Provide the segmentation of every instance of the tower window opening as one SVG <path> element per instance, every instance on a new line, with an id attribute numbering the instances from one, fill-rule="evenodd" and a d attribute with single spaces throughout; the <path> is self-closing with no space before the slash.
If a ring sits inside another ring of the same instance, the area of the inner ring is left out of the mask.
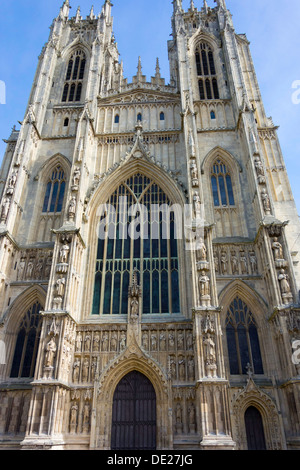
<path id="1" fill-rule="evenodd" d="M 198 78 L 199 92 L 200 100 L 206 100 L 219 99 L 219 91 L 217 81 L 217 75 L 216 71 L 213 51 L 207 43 L 201 42 L 196 49 L 195 54 L 196 69 Z"/>
<path id="2" fill-rule="evenodd" d="M 86 58 L 84 52 L 81 50 L 77 50 L 71 57 L 68 64 L 64 88 L 62 98 L 62 102 L 80 102 L 81 100 L 83 81 L 85 72 L 86 64 Z"/>

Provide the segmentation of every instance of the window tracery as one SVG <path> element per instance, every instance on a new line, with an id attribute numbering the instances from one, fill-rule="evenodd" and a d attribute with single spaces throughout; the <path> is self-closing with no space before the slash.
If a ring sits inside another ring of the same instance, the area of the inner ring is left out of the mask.
<path id="1" fill-rule="evenodd" d="M 62 102 L 80 102 L 81 100 L 82 88 L 85 71 L 86 63 L 86 56 L 82 50 L 77 50 L 71 57 L 68 63 L 67 71 L 65 79 L 65 83 L 62 98 Z"/>
<path id="2" fill-rule="evenodd" d="M 200 100 L 207 100 L 218 99 L 220 98 L 215 65 L 213 51 L 211 47 L 207 43 L 201 42 L 198 46 L 195 53 L 196 68 L 197 72 Z"/>

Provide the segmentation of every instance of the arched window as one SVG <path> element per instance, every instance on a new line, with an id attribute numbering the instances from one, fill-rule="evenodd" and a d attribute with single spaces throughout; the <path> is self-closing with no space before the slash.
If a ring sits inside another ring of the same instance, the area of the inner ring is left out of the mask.
<path id="1" fill-rule="evenodd" d="M 219 158 L 214 164 L 212 168 L 211 175 L 211 179 L 214 207 L 234 206 L 235 204 L 231 176 L 226 166 Z"/>
<path id="2" fill-rule="evenodd" d="M 165 116 L 164 112 L 161 112 L 160 115 L 160 121 L 164 121 L 165 120 Z"/>
<path id="3" fill-rule="evenodd" d="M 214 59 L 213 52 L 210 46 L 206 42 L 201 42 L 198 46 L 195 53 L 195 57 L 197 74 L 198 78 L 199 94 L 201 100 L 219 99 L 219 91 L 217 81 L 215 64 Z"/>
<path id="4" fill-rule="evenodd" d="M 52 172 L 51 177 L 47 184 L 44 200 L 42 212 L 45 213 L 60 213 L 62 210 L 66 183 L 64 171 L 59 164 Z"/>
<path id="5" fill-rule="evenodd" d="M 211 119 L 214 120 L 216 119 L 216 116 L 214 111 L 211 111 L 210 114 Z"/>
<path id="6" fill-rule="evenodd" d="M 138 113 L 137 118 L 138 123 L 139 122 L 142 121 L 142 114 L 140 113 Z"/>
<path id="7" fill-rule="evenodd" d="M 10 375 L 11 378 L 28 378 L 33 377 L 35 368 L 40 336 L 42 320 L 40 313 L 42 308 L 39 302 L 36 302 L 26 313 L 22 319 L 18 329 L 18 333 Z"/>
<path id="8" fill-rule="evenodd" d="M 247 306 L 238 296 L 231 304 L 228 310 L 226 320 L 226 332 L 230 369 L 230 373 L 234 375 L 242 374 L 246 374 L 248 365 L 249 363 L 255 374 L 263 374 L 263 368 L 257 329 L 256 323 L 252 313 Z"/>
<path id="9" fill-rule="evenodd" d="M 82 86 L 82 82 L 84 78 L 85 69 L 86 65 L 86 58 L 84 52 L 81 50 L 77 50 L 71 57 L 68 63 L 66 75 L 64 88 L 62 98 L 62 102 L 81 102 Z"/>
<path id="10" fill-rule="evenodd" d="M 115 116 L 114 123 L 117 124 L 119 124 L 120 118 L 118 114 L 116 115 Z"/>
<path id="11" fill-rule="evenodd" d="M 144 314 L 168 314 L 180 312 L 179 287 L 179 265 L 174 212 L 170 211 L 170 223 L 164 223 L 162 213 L 156 209 L 163 204 L 171 205 L 170 200 L 158 185 L 147 177 L 140 174 L 136 174 L 123 183 L 108 200 L 108 211 L 102 217 L 103 224 L 107 227 L 108 237 L 99 236 L 95 275 L 94 297 L 92 315 L 128 314 L 128 290 L 133 274 L 133 270 L 137 270 L 139 282 L 142 288 L 142 302 Z M 134 217 L 128 215 L 134 206 L 138 211 Z M 147 213 L 142 213 L 142 208 L 147 208 Z M 130 230 L 135 229 L 136 237 Z"/>
<path id="12" fill-rule="evenodd" d="M 64 119 L 64 127 L 68 127 L 69 123 L 69 118 L 68 117 Z"/>

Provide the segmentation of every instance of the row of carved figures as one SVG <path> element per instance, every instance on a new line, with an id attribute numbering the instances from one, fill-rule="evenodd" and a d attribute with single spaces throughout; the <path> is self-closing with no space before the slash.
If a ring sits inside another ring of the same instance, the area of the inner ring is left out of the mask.
<path id="1" fill-rule="evenodd" d="M 256 254 L 253 248 L 247 249 L 243 247 L 230 246 L 230 247 L 222 246 L 219 248 L 214 248 L 214 260 L 215 272 L 219 275 L 250 275 L 248 274 L 256 275 L 258 272 L 258 263 Z"/>
<path id="2" fill-rule="evenodd" d="M 49 279 L 51 270 L 53 253 L 52 251 L 47 252 L 41 251 L 42 252 L 31 253 L 26 253 L 22 252 L 17 267 L 17 281 L 42 280 L 44 279 L 47 280 Z"/>

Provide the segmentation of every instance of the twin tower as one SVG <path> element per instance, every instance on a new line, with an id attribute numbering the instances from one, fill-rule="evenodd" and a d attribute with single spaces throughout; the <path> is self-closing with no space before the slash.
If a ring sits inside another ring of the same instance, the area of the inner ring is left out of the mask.
<path id="1" fill-rule="evenodd" d="M 124 76 L 113 31 L 112 4 L 106 0 L 99 15 L 92 11 L 83 19 L 79 7 L 71 18 L 69 0 L 65 1 L 51 26 L 49 40 L 42 49 L 26 112 L 19 131 L 15 127 L 8 139 L 0 176 L 0 353 L 0 449 L 174 449 L 178 450 L 251 449 L 300 449 L 300 388 L 299 221 L 274 123 L 266 116 L 246 36 L 236 33 L 224 0 L 197 5 L 193 0 L 186 12 L 180 0 L 173 0 L 172 33 L 168 45 L 170 84 L 161 76 L 159 61 L 149 82 L 142 72 L 141 60 L 131 83 Z M 98 231 L 105 220 L 106 231 Z"/>

